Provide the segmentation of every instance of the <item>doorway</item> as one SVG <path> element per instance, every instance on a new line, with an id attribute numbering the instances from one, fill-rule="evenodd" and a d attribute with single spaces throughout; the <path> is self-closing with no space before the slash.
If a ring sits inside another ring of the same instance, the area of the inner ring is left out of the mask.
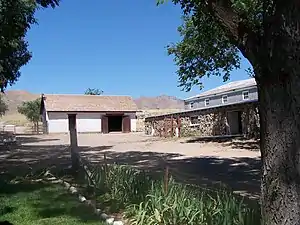
<path id="1" fill-rule="evenodd" d="M 108 116 L 108 132 L 122 132 L 122 120 L 123 116 L 121 115 L 111 115 L 113 116 Z"/>
<path id="2" fill-rule="evenodd" d="M 241 111 L 229 111 L 231 112 L 227 112 L 227 119 L 229 127 L 229 134 L 231 135 L 235 135 L 242 134 L 242 130 Z"/>
<path id="3" fill-rule="evenodd" d="M 109 114 L 102 116 L 101 123 L 102 129 L 102 133 L 118 132 L 129 133 L 131 130 L 130 118 L 129 116 L 125 116 L 122 114 L 110 115 L 112 114 Z"/>

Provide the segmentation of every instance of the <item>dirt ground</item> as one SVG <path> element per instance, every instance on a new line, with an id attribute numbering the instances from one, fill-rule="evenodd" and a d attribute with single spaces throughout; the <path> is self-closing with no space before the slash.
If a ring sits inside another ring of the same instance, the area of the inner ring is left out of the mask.
<path id="1" fill-rule="evenodd" d="M 148 136 L 142 133 L 136 133 L 126 134 L 117 133 L 113 134 L 78 134 L 78 141 L 81 155 L 86 159 L 95 163 L 99 163 L 103 162 L 103 157 L 105 152 L 108 163 L 130 164 L 141 168 L 159 172 L 168 167 L 173 177 L 181 182 L 200 185 L 204 187 L 214 187 L 221 184 L 231 188 L 236 192 L 249 197 L 254 198 L 258 197 L 260 181 L 260 154 L 257 141 L 253 140 L 248 140 L 225 138 L 209 139 L 211 138 L 193 138 L 167 139 Z M 19 145 L 9 150 L 2 149 L 0 152 L 0 166 L 1 172 L 12 170 L 19 172 L 24 168 L 53 165 L 69 164 L 69 136 L 66 134 L 58 134 L 56 135 L 26 135 L 20 136 L 17 138 Z"/>

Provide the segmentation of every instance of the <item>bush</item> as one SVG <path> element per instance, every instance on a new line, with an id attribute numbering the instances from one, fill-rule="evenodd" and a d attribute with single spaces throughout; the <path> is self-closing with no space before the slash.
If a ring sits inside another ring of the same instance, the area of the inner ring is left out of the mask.
<path id="1" fill-rule="evenodd" d="M 110 165 L 92 167 L 89 171 L 88 182 L 95 188 L 95 192 L 98 200 L 105 201 L 114 204 L 115 211 L 124 210 L 125 215 L 130 221 L 132 225 L 207 225 L 260 225 L 260 212 L 259 207 L 252 209 L 246 205 L 233 194 L 224 189 L 214 192 L 201 191 L 197 189 L 184 185 L 176 183 L 173 179 L 170 178 L 166 186 L 164 179 L 156 180 L 154 179 L 144 171 L 140 171 L 128 166 Z"/>

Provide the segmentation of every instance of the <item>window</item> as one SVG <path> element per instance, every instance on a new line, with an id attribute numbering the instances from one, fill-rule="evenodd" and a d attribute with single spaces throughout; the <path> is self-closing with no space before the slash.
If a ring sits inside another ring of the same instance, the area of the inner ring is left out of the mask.
<path id="1" fill-rule="evenodd" d="M 242 92 L 243 101 L 244 100 L 248 100 L 249 98 L 249 91 L 246 91 Z"/>
<path id="2" fill-rule="evenodd" d="M 194 108 L 194 103 L 192 102 L 191 101 L 190 106 L 191 109 Z"/>
<path id="3" fill-rule="evenodd" d="M 224 104 L 228 102 L 228 97 L 229 96 L 225 95 L 223 96 L 222 97 L 222 103 Z"/>
<path id="4" fill-rule="evenodd" d="M 209 99 L 205 99 L 205 106 L 208 106 L 209 104 Z"/>
<path id="5" fill-rule="evenodd" d="M 194 125 L 199 123 L 199 119 L 198 116 L 191 116 L 190 119 L 191 124 Z"/>

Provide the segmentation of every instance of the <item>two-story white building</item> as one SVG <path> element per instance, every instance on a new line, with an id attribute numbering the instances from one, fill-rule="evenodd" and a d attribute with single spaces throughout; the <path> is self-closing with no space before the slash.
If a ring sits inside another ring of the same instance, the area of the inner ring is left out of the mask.
<path id="1" fill-rule="evenodd" d="M 173 136 L 176 134 L 169 134 L 176 130 L 180 129 L 182 136 L 196 135 L 199 136 L 213 136 L 236 135 L 242 135 L 254 137 L 259 135 L 258 93 L 255 79 L 251 78 L 245 80 L 230 82 L 226 84 L 210 90 L 188 98 L 184 100 L 186 110 L 176 113 L 149 117 L 145 119 L 147 129 L 152 129 L 151 133 L 155 135 Z M 174 122 L 169 122 L 171 118 Z M 167 127 L 172 123 L 172 127 Z M 175 125 L 178 129 L 173 129 Z"/>

